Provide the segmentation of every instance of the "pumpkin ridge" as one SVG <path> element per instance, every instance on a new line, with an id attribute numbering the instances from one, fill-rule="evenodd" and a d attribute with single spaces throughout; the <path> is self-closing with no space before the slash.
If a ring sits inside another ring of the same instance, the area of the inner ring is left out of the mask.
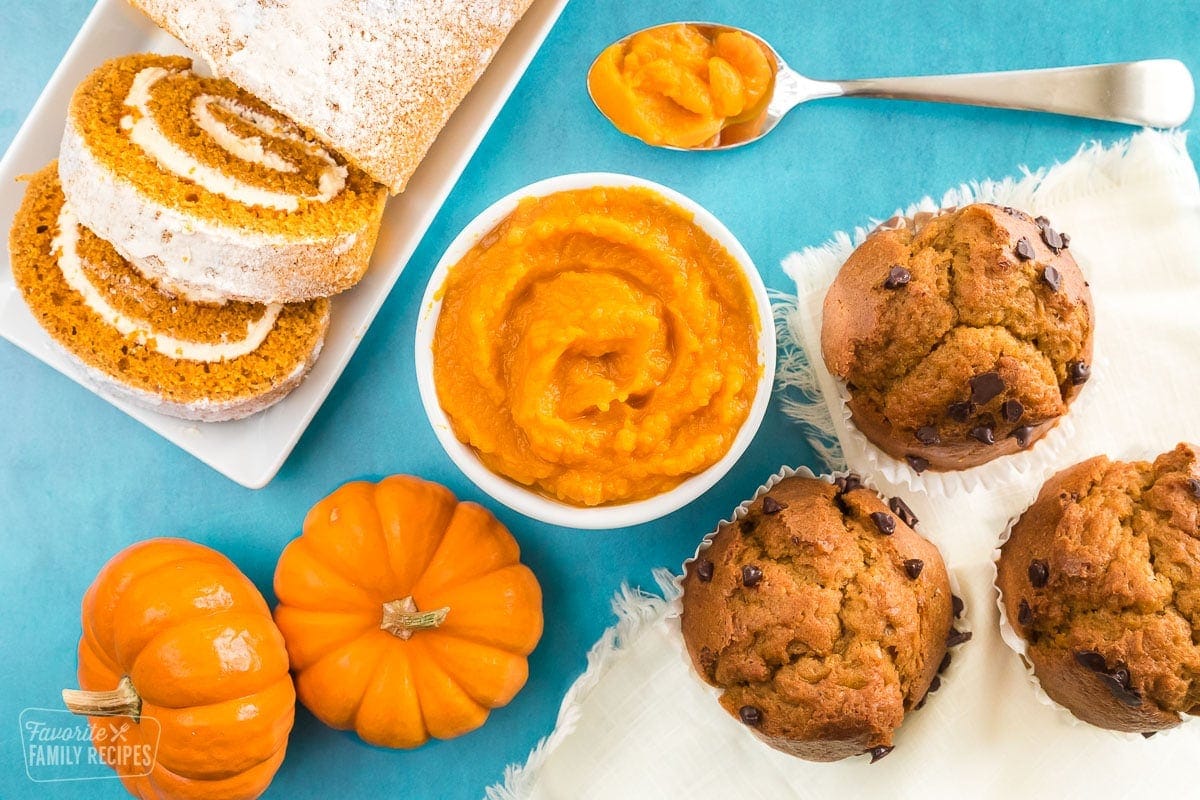
<path id="1" fill-rule="evenodd" d="M 280 557 L 275 573 L 274 590 L 279 604 L 311 611 L 329 611 L 325 597 L 310 591 L 303 591 L 315 584 L 321 586 L 326 595 L 338 596 L 342 601 L 336 610 L 346 613 L 361 613 L 365 609 L 374 609 L 379 602 L 373 592 L 342 573 L 335 563 L 326 563 L 321 552 L 302 534 L 287 545 Z M 298 586 L 290 577 L 297 573 L 304 573 L 310 578 L 317 579 L 307 581 L 304 586 Z"/>
<path id="2" fill-rule="evenodd" d="M 173 572 L 189 569 L 201 574 L 207 582 L 218 583 L 235 603 L 215 608 L 205 608 L 194 603 L 173 608 L 163 620 L 160 633 L 195 620 L 214 618 L 233 611 L 249 614 L 270 615 L 270 611 L 256 586 L 230 563 L 227 567 L 214 560 L 187 557 L 158 565 L 128 581 L 120 597 L 113 606 L 114 612 L 122 612 L 124 603 L 131 602 L 135 592 L 156 588 L 155 584 L 174 583 L 177 577 Z M 145 640 L 135 653 L 127 654 L 115 652 L 122 637 L 117 635 L 120 624 L 113 622 L 113 659 L 127 675 L 138 655 L 155 637 Z M 242 594 L 240 600 L 235 592 Z"/>
<path id="3" fill-rule="evenodd" d="M 316 663 L 330 653 L 355 642 L 378 627 L 378 620 L 371 613 L 364 611 L 353 612 L 316 610 L 280 604 L 275 613 L 276 622 L 285 638 L 292 670 L 298 672 Z M 308 638 L 300 631 L 308 631 L 312 629 L 313 617 L 320 617 L 348 620 L 359 617 L 363 621 L 343 625 L 340 636 L 321 647 L 312 648 L 316 657 L 307 658 L 301 663 L 294 654 L 299 650 L 292 642 L 300 638 Z"/>
<path id="4" fill-rule="evenodd" d="M 80 644 L 88 649 L 101 663 L 107 669 L 120 677 L 124 669 L 107 650 L 103 645 L 96 640 L 96 635 L 91 625 L 84 625 Z"/>
<path id="5" fill-rule="evenodd" d="M 488 637 L 488 632 L 495 633 L 500 627 L 494 624 L 475 631 L 463 623 L 463 614 L 470 615 L 479 608 L 470 601 L 464 602 L 463 594 L 474 594 L 483 588 L 486 581 L 499 573 L 511 571 L 513 576 L 508 582 L 510 590 L 518 593 L 531 590 L 537 592 L 535 597 L 520 595 L 517 605 L 532 599 L 541 604 L 541 593 L 532 571 L 525 564 L 515 563 L 480 575 L 464 584 L 452 586 L 422 598 L 422 602 L 438 607 L 447 606 L 452 609 L 444 624 L 437 629 L 439 634 L 480 645 L 484 645 L 518 655 L 527 655 L 532 652 L 541 636 L 543 626 L 539 617 L 536 630 L 518 638 L 531 640 L 528 646 L 510 646 Z M 513 624 L 512 630 L 521 630 L 518 615 L 505 615 Z M 456 618 L 452 610 L 457 607 L 461 610 Z M 490 595 L 490 591 L 480 593 Z"/>
<path id="6" fill-rule="evenodd" d="M 425 645 L 425 651 L 430 659 L 461 691 L 482 708 L 489 710 L 501 707 L 510 701 L 525 684 L 528 677 L 528 670 L 525 671 L 525 677 L 511 694 L 505 693 L 505 696 L 495 697 L 482 697 L 475 692 L 458 677 L 457 668 L 453 669 L 447 667 L 447 663 L 442 652 L 434 647 L 426 640 Z M 490 650 L 512 659 L 524 660 L 526 655 L 485 643 L 470 642 L 478 647 Z M 439 632 L 434 635 L 450 641 L 460 640 L 467 641 L 471 640 Z"/>
<path id="7" fill-rule="evenodd" d="M 363 641 L 367 637 L 359 637 L 341 647 L 332 650 L 313 662 L 297 674 L 297 683 L 299 695 L 299 679 L 307 673 L 311 674 L 314 669 L 318 668 L 328 660 L 336 660 L 345 651 L 355 650 L 363 648 Z M 367 679 L 363 682 L 363 686 L 370 686 L 376 675 L 380 661 L 384 658 L 385 648 L 380 646 L 370 646 L 365 648 L 372 652 L 374 659 L 371 664 Z M 333 727 L 340 729 L 352 729 L 359 713 L 366 692 L 358 696 L 354 703 L 352 712 L 346 715 L 348 725 L 328 723 Z M 306 703 L 306 707 L 313 708 Z"/>
<path id="8" fill-rule="evenodd" d="M 378 592 L 387 590 L 395 581 L 388 554 L 382 519 L 374 505 L 375 484 L 365 481 L 355 481 L 344 485 L 334 493 L 318 502 L 305 517 L 300 538 L 313 558 L 313 563 L 322 565 L 327 573 L 332 573 L 342 582 L 373 598 Z M 345 548 L 353 536 L 360 550 L 366 547 L 382 550 L 382 558 L 360 558 L 366 553 L 346 552 Z M 362 581 L 363 575 L 368 569 L 379 573 L 371 576 L 379 581 Z M 328 530 L 335 527 L 339 528 L 341 536 L 330 536 Z M 369 506 L 369 513 L 361 513 L 364 506 Z"/>
<path id="9" fill-rule="evenodd" d="M 413 521 L 423 531 L 437 529 L 430 537 L 436 539 L 435 545 L 417 551 L 412 542 L 400 542 L 401 536 L 392 536 L 390 523 L 404 521 L 384 519 L 383 508 L 394 511 L 389 496 L 400 491 L 413 494 L 424 492 L 443 493 L 438 502 L 449 503 L 451 508 L 458 502 L 453 494 L 442 486 L 408 476 L 389 476 L 375 485 L 373 496 L 375 512 L 379 518 L 384 547 L 388 557 L 388 564 L 391 577 L 389 588 L 398 596 L 382 598 L 386 601 L 397 600 L 411 594 L 416 583 L 428 568 L 441 544 L 449 519 L 439 526 L 432 525 L 429 520 Z M 415 568 L 410 566 L 409 571 L 415 578 L 397 573 L 397 562 L 411 559 L 420 556 Z M 396 552 L 402 544 L 407 546 Z M 412 500 L 410 496 L 403 500 Z"/>
<path id="10" fill-rule="evenodd" d="M 497 570 L 520 562 L 519 544 L 505 526 L 486 508 L 470 501 L 464 501 L 459 503 L 432 557 L 411 592 L 415 596 L 428 596 L 450 584 L 457 586 L 491 573 Z M 482 571 L 472 572 L 468 570 L 447 572 L 445 562 L 454 566 L 455 570 L 462 570 L 463 562 L 446 554 L 463 548 L 463 543 L 457 540 L 472 530 L 485 530 L 488 538 L 482 542 L 477 542 L 472 549 L 474 555 L 488 554 L 497 556 L 497 560 Z M 433 571 L 433 567 L 442 567 L 440 576 Z"/>
<path id="11" fill-rule="evenodd" d="M 206 569 L 214 579 L 219 579 L 225 582 L 240 580 L 248 587 L 253 589 L 257 596 L 252 598 L 255 608 L 265 614 L 270 614 L 270 608 L 255 584 L 230 561 L 221 557 L 224 561 L 208 558 L 200 558 L 193 555 L 171 562 L 164 563 L 138 576 L 129 583 L 130 587 L 150 577 L 166 573 L 168 567 L 179 569 L 181 565 L 192 564 L 192 569 Z M 228 608 L 211 609 L 217 612 L 229 610 Z M 238 609 L 248 612 L 252 609 Z"/>
<path id="12" fill-rule="evenodd" d="M 479 703 L 462 685 L 457 678 L 446 671 L 432 655 L 430 648 L 419 643 L 422 658 L 412 660 L 415 682 L 420 684 L 423 678 L 427 680 L 432 679 L 430 673 L 435 673 L 445 679 L 447 684 L 479 709 L 482 713 L 482 719 L 479 724 L 452 734 L 456 736 L 478 728 L 487 718 L 492 710 L 488 705 Z M 432 737 L 442 739 L 450 738 L 429 729 L 428 718 L 425 709 L 425 701 L 419 689 L 416 694 L 418 704 L 423 718 L 426 722 L 426 729 Z"/>
<path id="13" fill-rule="evenodd" d="M 200 544 L 181 538 L 163 538 L 133 544 L 119 554 L 120 562 L 115 557 L 104 565 L 84 594 L 81 606 L 81 614 L 85 633 L 90 630 L 95 650 L 114 666 L 121 667 L 109 647 L 103 644 L 111 639 L 113 616 L 116 608 L 129 586 L 147 571 L 155 570 L 159 566 L 185 559 L 196 559 L 225 565 L 236 572 L 236 566 L 221 554 Z M 157 557 L 162 550 L 172 549 L 171 557 L 164 561 L 154 560 L 151 566 L 135 569 L 129 574 L 122 573 L 130 568 L 126 562 L 149 558 L 148 553 Z M 107 585 L 116 580 L 117 585 Z M 104 598 L 100 597 L 102 587 Z M 105 629 L 98 632 L 97 627 Z"/>
<path id="14" fill-rule="evenodd" d="M 260 640 L 274 631 L 280 649 L 284 657 L 278 675 L 268 669 L 262 654 L 255 653 L 255 664 L 253 669 L 239 671 L 235 673 L 222 673 L 221 679 L 227 684 L 238 675 L 248 680 L 253 677 L 259 680 L 248 684 L 257 687 L 250 691 L 236 696 L 243 697 L 256 693 L 288 673 L 289 665 L 283 640 L 271 617 L 254 612 L 229 611 L 223 614 L 189 620 L 177 625 L 166 628 L 148 641 L 135 658 L 126 674 L 132 679 L 139 674 L 143 658 L 153 659 L 158 653 L 158 647 L 168 640 L 181 636 L 181 630 L 227 616 L 231 619 L 224 623 L 226 630 L 235 630 L 238 634 L 247 633 L 258 637 L 254 651 L 260 649 L 264 643 Z M 143 700 L 165 708 L 181 708 L 199 705 L 208 705 L 213 701 L 201 702 L 193 696 L 171 698 L 179 705 L 163 702 L 157 691 L 144 685 L 145 681 L 135 681 L 135 687 Z M 165 679 L 174 682 L 170 676 L 154 675 L 155 681 Z M 216 681 L 218 676 L 210 676 L 209 681 Z M 188 681 L 195 682 L 196 678 L 193 674 Z M 194 635 L 199 631 L 193 630 L 187 632 Z M 189 657 L 189 661 L 195 661 L 194 657 Z"/>
<path id="15" fill-rule="evenodd" d="M 259 712 L 256 716 L 264 722 L 264 728 L 257 732 L 261 737 L 265 732 L 273 738 L 271 749 L 252 761 L 239 761 L 235 764 L 218 769 L 210 753 L 204 763 L 208 770 L 183 768 L 170 757 L 178 752 L 161 744 L 155 759 L 175 775 L 192 780 L 219 780 L 239 774 L 270 760 L 281 749 L 286 747 L 294 719 L 295 695 L 289 675 L 260 691 L 241 697 L 215 703 L 183 709 L 171 709 L 152 707 L 146 712 L 146 716 L 159 719 L 163 736 L 169 731 L 169 727 L 186 727 L 182 720 L 166 721 L 167 716 L 193 716 L 198 713 L 203 716 L 207 710 L 214 709 L 220 712 L 222 706 L 230 706 L 249 701 L 259 707 Z M 275 695 L 287 695 L 289 713 L 284 716 L 274 715 L 271 701 L 281 699 Z M 237 754 L 245 754 L 245 745 L 237 749 Z M 259 695 L 263 696 L 256 700 L 249 700 Z"/>
<path id="16" fill-rule="evenodd" d="M 228 777 L 209 779 L 196 779 L 181 775 L 160 764 L 156 763 L 150 774 L 145 779 L 159 798 L 179 797 L 182 793 L 172 788 L 172 784 L 179 785 L 188 785 L 185 796 L 190 797 L 219 797 L 225 800 L 251 800 L 260 796 L 266 787 L 259 788 L 258 783 L 267 782 L 275 773 L 283 760 L 286 748 L 280 748 L 268 758 L 244 771 Z M 239 792 L 230 792 L 231 789 L 241 788 L 238 783 L 249 785 Z M 267 777 L 265 781 L 257 774 L 265 772 Z M 193 784 L 200 784 L 205 787 L 198 791 Z"/>
<path id="17" fill-rule="evenodd" d="M 359 718 L 362 712 L 364 700 L 372 694 L 371 690 L 381 677 L 381 672 L 385 669 L 391 650 L 394 646 L 391 642 L 386 645 L 377 648 L 378 654 L 369 677 L 364 683 L 364 690 L 357 700 L 352 717 L 353 721 L 352 728 L 357 732 L 360 728 L 361 723 Z M 422 718 L 422 724 L 424 724 L 425 712 L 421 704 L 419 693 L 414 692 L 418 712 Z M 409 655 L 406 651 L 405 658 Z"/>

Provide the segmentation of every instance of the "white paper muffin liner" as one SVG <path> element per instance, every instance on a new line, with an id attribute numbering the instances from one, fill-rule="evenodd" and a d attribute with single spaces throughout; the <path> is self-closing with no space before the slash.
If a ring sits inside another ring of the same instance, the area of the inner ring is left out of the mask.
<path id="1" fill-rule="evenodd" d="M 1009 520 L 999 538 L 992 555 L 993 586 L 996 592 L 996 602 L 999 612 L 999 630 L 1002 640 L 1020 658 L 1026 677 L 1038 702 L 1056 710 L 1060 717 L 1073 726 L 1081 726 L 1104 732 L 1122 740 L 1131 741 L 1144 739 L 1141 733 L 1118 731 L 1092 725 L 1078 718 L 1065 706 L 1052 699 L 1044 690 L 1027 655 L 1027 643 L 1008 619 L 1004 603 L 1003 593 L 998 583 L 998 567 L 1003 545 L 1008 541 L 1014 528 L 1025 512 Z M 1187 725 L 1195 718 L 1190 715 L 1181 714 L 1181 724 L 1172 728 L 1157 731 L 1154 738 L 1170 735 Z M 1150 461 L 1156 456 L 1149 456 Z"/>
<path id="2" fill-rule="evenodd" d="M 683 582 L 688 566 L 697 560 L 712 544 L 714 538 L 724 526 L 737 522 L 747 515 L 752 504 L 786 478 L 797 477 L 815 479 L 831 482 L 837 478 L 855 474 L 865 487 L 876 493 L 886 504 L 889 497 L 875 489 L 867 478 L 852 470 L 842 470 L 816 475 L 809 468 L 802 466 L 795 468 L 784 466 L 756 489 L 750 498 L 739 504 L 728 518 L 724 519 L 709 533 L 703 537 L 694 554 L 683 562 L 681 573 L 673 578 L 674 596 L 667 616 L 672 619 L 678 639 L 678 655 L 685 663 L 688 670 L 718 704 L 723 690 L 712 685 L 698 673 L 686 646 L 678 620 L 682 614 Z M 951 619 L 951 629 L 970 634 L 972 630 L 965 609 Z M 953 658 L 946 669 L 938 674 L 943 684 L 952 680 L 961 660 Z M 955 571 L 947 566 L 946 570 L 952 595 L 961 599 L 962 595 Z M 726 714 L 730 725 L 740 729 L 744 735 L 753 737 L 760 745 L 767 746 L 747 727 Z M 902 724 L 896 729 L 896 740 L 900 741 L 906 726 Z M 906 711 L 904 719 L 923 710 L 923 706 Z M 964 642 L 946 650 L 952 654 L 968 642 Z M 926 705 L 937 692 L 932 690 L 926 694 Z M 928 541 L 934 542 L 920 532 L 916 532 Z"/>

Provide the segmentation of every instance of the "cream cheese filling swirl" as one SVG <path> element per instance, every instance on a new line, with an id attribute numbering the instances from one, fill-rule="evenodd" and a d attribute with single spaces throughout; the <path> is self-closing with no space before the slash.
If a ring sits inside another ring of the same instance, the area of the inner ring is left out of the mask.
<path id="1" fill-rule="evenodd" d="M 51 253 L 57 253 L 58 266 L 67 284 L 82 297 L 86 305 L 106 323 L 113 327 L 124 336 L 133 336 L 140 345 L 149 347 L 161 354 L 174 359 L 211 363 L 230 360 L 249 354 L 258 349 L 274 327 L 282 307 L 280 304 L 270 304 L 258 319 L 247 323 L 244 338 L 231 340 L 223 333 L 223 341 L 214 343 L 190 341 L 155 332 L 149 322 L 129 317 L 108 303 L 103 294 L 90 280 L 84 270 L 78 247 L 80 226 L 74 213 L 64 204 L 58 216 L 58 231 L 51 244 Z"/>
<path id="2" fill-rule="evenodd" d="M 233 97 L 199 93 L 193 100 L 190 110 L 192 120 L 211 137 L 217 145 L 238 159 L 284 173 L 296 173 L 299 168 L 288 160 L 264 147 L 262 136 L 292 141 L 302 146 L 306 153 L 323 161 L 325 165 L 319 174 L 317 194 L 300 196 L 256 186 L 200 161 L 169 138 L 155 120 L 149 108 L 153 88 L 160 80 L 180 72 L 152 66 L 142 69 L 135 77 L 124 101 L 125 106 L 137 112 L 124 115 L 121 120 L 121 127 L 129 132 L 130 139 L 165 170 L 195 183 L 209 191 L 245 205 L 266 207 L 289 212 L 297 210 L 301 199 L 325 204 L 338 195 L 346 185 L 348 172 L 345 166 L 338 164 L 331 154 L 319 145 L 308 141 L 296 125 L 250 108 Z M 233 131 L 210 111 L 213 105 L 233 114 L 263 135 L 243 136 Z"/>

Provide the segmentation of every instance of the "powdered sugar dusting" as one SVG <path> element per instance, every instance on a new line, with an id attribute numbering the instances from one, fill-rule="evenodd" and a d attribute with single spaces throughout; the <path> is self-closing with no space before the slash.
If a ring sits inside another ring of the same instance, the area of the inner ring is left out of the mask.
<path id="1" fill-rule="evenodd" d="M 495 51 L 532 0 L 307 0 L 302 4 L 265 0 L 133 0 L 141 8 L 205 58 L 216 74 L 227 77 L 317 135 L 395 192 L 400 191 L 444 124 L 485 68 Z"/>

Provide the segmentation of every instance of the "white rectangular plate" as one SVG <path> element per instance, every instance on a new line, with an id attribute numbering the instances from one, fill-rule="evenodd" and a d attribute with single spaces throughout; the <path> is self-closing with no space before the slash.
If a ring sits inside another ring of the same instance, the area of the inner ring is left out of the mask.
<path id="1" fill-rule="evenodd" d="M 536 0 L 495 57 L 487 71 L 454 114 L 402 194 L 389 202 L 370 269 L 357 287 L 333 299 L 330 326 L 322 354 L 305 382 L 283 401 L 260 414 L 235 422 L 203 423 L 177 420 L 112 400 L 112 404 L 231 479 L 249 488 L 262 488 L 275 476 L 346 366 L 391 289 L 468 162 L 566 4 L 567 0 Z M 122 0 L 99 0 L 0 164 L 0 224 L 7 233 L 24 192 L 13 187 L 17 176 L 38 170 L 57 156 L 69 100 L 76 85 L 93 69 L 109 58 L 136 52 L 187 53 L 179 43 Z M 88 389 L 74 366 L 36 322 L 17 291 L 8 267 L 0 267 L 0 335 Z M 9 264 L 8 236 L 0 237 L 1 264 Z"/>

